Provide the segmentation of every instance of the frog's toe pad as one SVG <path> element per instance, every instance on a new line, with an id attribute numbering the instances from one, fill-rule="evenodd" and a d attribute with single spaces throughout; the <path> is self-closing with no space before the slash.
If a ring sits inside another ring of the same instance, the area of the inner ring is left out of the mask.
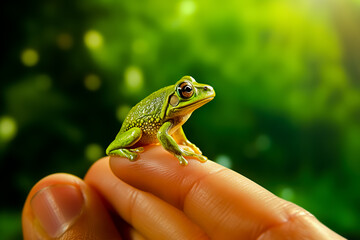
<path id="1" fill-rule="evenodd" d="M 134 161 L 138 158 L 138 154 L 134 153 L 132 153 L 127 156 L 127 157 L 130 161 Z"/>
<path id="2" fill-rule="evenodd" d="M 198 155 L 198 157 L 197 157 L 200 162 L 205 162 L 209 159 L 207 157 L 202 155 Z"/>
<path id="3" fill-rule="evenodd" d="M 122 149 L 123 152 L 126 158 L 128 158 L 130 161 L 134 161 L 138 158 L 138 154 L 127 149 Z"/>
<path id="4" fill-rule="evenodd" d="M 137 147 L 139 148 L 130 149 L 131 152 L 136 153 L 140 153 L 144 152 L 144 148 L 142 147 Z"/>

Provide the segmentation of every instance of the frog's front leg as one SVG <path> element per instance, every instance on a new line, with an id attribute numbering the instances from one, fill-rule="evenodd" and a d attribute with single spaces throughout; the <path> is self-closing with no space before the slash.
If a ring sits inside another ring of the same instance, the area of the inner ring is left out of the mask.
<path id="1" fill-rule="evenodd" d="M 178 159 L 181 165 L 187 165 L 188 161 L 183 157 L 186 156 L 190 156 L 195 157 L 200 160 L 198 161 L 204 162 L 208 159 L 200 154 L 199 154 L 185 150 L 179 147 L 179 146 L 176 142 L 173 137 L 169 135 L 168 131 L 170 130 L 172 126 L 172 122 L 165 122 L 160 128 L 157 134 L 159 141 L 166 150 L 174 154 Z"/>
<path id="2" fill-rule="evenodd" d="M 182 127 L 179 127 L 172 135 L 175 140 L 178 144 L 186 146 L 193 150 L 196 154 L 198 154 L 202 155 L 202 153 L 200 149 L 194 144 L 192 143 L 187 139 Z"/>
<path id="3" fill-rule="evenodd" d="M 141 152 L 144 148 L 138 148 L 130 149 L 131 145 L 132 146 L 140 140 L 142 136 L 142 131 L 139 127 L 136 127 L 132 128 L 127 131 L 117 135 L 114 141 L 110 144 L 106 150 L 106 154 L 109 155 L 115 155 L 128 158 L 128 159 L 132 161 L 135 160 L 138 156 L 137 152 Z"/>

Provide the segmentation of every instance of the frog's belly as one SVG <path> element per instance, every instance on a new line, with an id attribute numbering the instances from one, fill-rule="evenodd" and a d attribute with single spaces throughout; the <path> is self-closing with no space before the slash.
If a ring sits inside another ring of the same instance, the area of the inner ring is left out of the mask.
<path id="1" fill-rule="evenodd" d="M 153 131 L 149 132 L 143 130 L 142 132 L 142 136 L 140 140 L 138 141 L 136 145 L 141 146 L 151 144 L 158 143 L 159 141 L 157 137 L 157 131 Z"/>

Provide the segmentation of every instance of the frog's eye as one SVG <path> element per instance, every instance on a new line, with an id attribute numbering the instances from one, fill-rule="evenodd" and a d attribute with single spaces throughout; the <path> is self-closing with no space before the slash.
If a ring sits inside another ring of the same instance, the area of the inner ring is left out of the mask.
<path id="1" fill-rule="evenodd" d="M 186 99 L 192 97 L 194 93 L 193 87 L 192 84 L 186 81 L 181 83 L 178 86 L 177 90 L 179 94 L 181 97 Z"/>

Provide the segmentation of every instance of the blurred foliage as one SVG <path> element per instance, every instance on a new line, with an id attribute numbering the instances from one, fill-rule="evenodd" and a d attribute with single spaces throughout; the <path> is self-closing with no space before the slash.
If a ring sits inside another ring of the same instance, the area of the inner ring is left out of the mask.
<path id="1" fill-rule="evenodd" d="M 16 4 L 6 3 L 3 8 L 5 32 L 2 55 L 0 90 L 0 162 L 2 171 L 1 180 L 4 189 L 0 212 L 0 230 L 7 239 L 21 238 L 20 212 L 27 193 L 40 178 L 55 172 L 68 172 L 82 177 L 92 162 L 103 155 L 106 147 L 115 136 L 129 108 L 147 95 L 164 86 L 173 84 L 184 75 L 191 75 L 200 82 L 212 84 L 218 94 L 215 100 L 198 110 L 184 126 L 187 136 L 200 147 L 207 156 L 254 180 L 274 193 L 307 209 L 333 230 L 349 238 L 360 238 L 360 190 L 359 186 L 360 168 L 360 2 L 355 0 L 251 0 L 222 2 L 205 0 L 166 1 L 64 0 L 43 1 L 39 0 Z"/>

